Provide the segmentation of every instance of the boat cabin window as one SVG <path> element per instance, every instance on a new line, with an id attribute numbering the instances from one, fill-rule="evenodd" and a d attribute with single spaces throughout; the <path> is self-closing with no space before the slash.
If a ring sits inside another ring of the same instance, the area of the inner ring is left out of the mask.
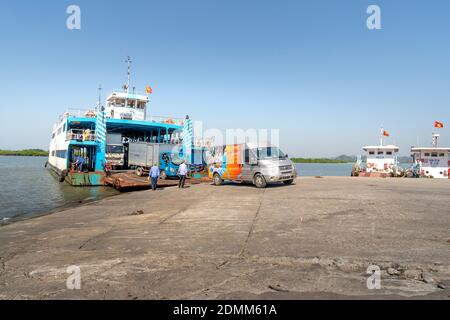
<path id="1" fill-rule="evenodd" d="M 145 109 L 146 105 L 147 104 L 143 101 L 138 101 L 137 104 L 137 108 L 141 109 Z"/>
<path id="2" fill-rule="evenodd" d="M 57 150 L 56 153 L 56 157 L 63 159 L 65 159 L 67 154 L 67 151 L 65 150 Z"/>
<path id="3" fill-rule="evenodd" d="M 439 157 L 440 156 L 441 157 L 445 157 L 445 154 L 444 153 L 440 153 Z"/>
<path id="4" fill-rule="evenodd" d="M 129 107 L 132 108 L 145 109 L 146 105 L 146 102 L 133 99 L 126 100 L 124 99 L 117 98 L 112 101 L 109 104 L 110 107 L 125 107 L 126 104 L 128 108 Z"/>
<path id="5" fill-rule="evenodd" d="M 391 155 L 394 153 L 391 151 L 387 151 L 386 153 L 387 155 Z"/>
<path id="6" fill-rule="evenodd" d="M 370 155 L 375 155 L 375 152 L 374 151 L 370 151 L 369 154 Z"/>
<path id="7" fill-rule="evenodd" d="M 438 157 L 438 153 L 433 153 L 432 152 L 431 157 Z"/>
<path id="8" fill-rule="evenodd" d="M 424 155 L 425 157 L 429 157 L 430 155 L 430 153 L 425 153 Z"/>
<path id="9" fill-rule="evenodd" d="M 378 155 L 384 155 L 384 152 L 382 151 L 378 151 Z"/>

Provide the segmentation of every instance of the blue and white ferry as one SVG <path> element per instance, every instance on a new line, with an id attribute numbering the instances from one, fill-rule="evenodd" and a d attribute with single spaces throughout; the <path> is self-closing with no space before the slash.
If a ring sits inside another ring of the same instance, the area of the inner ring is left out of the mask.
<path id="1" fill-rule="evenodd" d="M 73 186 L 97 186 L 105 184 L 106 172 L 110 170 L 125 170 L 129 169 L 127 162 L 127 147 L 130 142 L 143 142 L 169 144 L 180 144 L 182 140 L 182 135 L 184 120 L 166 117 L 156 117 L 147 115 L 147 107 L 150 100 L 151 88 L 147 87 L 145 94 L 136 93 L 134 89 L 130 91 L 130 73 L 131 61 L 128 57 L 128 80 L 121 91 L 114 91 L 106 98 L 106 104 L 102 107 L 100 93 L 97 107 L 92 110 L 76 110 L 70 109 L 60 117 L 53 128 L 49 151 L 48 166 L 59 175 L 61 181 L 66 181 Z M 78 165 L 81 158 L 82 166 Z"/>

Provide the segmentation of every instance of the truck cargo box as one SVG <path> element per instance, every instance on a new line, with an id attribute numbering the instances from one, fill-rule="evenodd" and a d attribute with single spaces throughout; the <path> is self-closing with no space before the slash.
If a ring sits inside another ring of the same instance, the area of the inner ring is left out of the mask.
<path id="1" fill-rule="evenodd" d="M 152 166 L 153 164 L 160 165 L 160 156 L 162 152 L 166 152 L 178 147 L 178 145 L 168 144 L 149 143 L 143 142 L 134 142 L 129 144 L 129 153 L 128 164 L 131 166 L 135 166 L 147 168 Z"/>

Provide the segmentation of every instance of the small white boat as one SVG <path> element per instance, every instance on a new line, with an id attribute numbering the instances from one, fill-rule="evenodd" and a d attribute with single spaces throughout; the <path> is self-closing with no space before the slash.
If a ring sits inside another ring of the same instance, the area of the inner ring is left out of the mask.
<path id="1" fill-rule="evenodd" d="M 415 166 L 417 169 L 416 175 L 422 177 L 445 179 L 450 179 L 450 162 L 449 158 L 450 148 L 438 147 L 438 138 L 441 136 L 438 134 L 432 134 L 433 140 L 431 147 L 411 147 L 411 155 L 413 159 Z"/>
<path id="2" fill-rule="evenodd" d="M 360 156 L 357 161 L 352 170 L 352 176 L 373 177 L 393 177 L 402 176 L 403 170 L 398 167 L 398 153 L 400 149 L 398 146 L 392 145 L 384 145 L 383 141 L 384 137 L 388 137 L 389 133 L 382 128 L 380 138 L 380 145 L 374 146 L 365 146 L 364 148 L 366 161 L 362 161 L 362 157 Z"/>

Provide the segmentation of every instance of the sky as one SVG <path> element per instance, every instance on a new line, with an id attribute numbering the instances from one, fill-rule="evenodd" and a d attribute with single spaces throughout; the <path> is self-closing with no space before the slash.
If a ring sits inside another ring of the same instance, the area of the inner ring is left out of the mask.
<path id="1" fill-rule="evenodd" d="M 257 0 L 125 1 L 83 0 L 61 1 L 17 1 L 0 1 L 0 128 L 0 149 L 48 148 L 52 127 L 57 117 L 68 108 L 88 109 L 96 105 L 98 84 L 104 88 L 104 95 L 122 86 L 126 79 L 126 56 L 132 56 L 132 84 L 142 93 L 147 85 L 154 87 L 148 114 L 159 116 L 164 115 L 182 118 L 188 113 L 193 120 L 201 120 L 205 129 L 279 129 L 281 148 L 291 156 L 318 157 L 361 154 L 361 146 L 377 144 L 381 125 L 392 135 L 385 143 L 400 145 L 400 155 L 408 155 L 411 145 L 430 145 L 435 120 L 443 122 L 446 128 L 439 130 L 442 145 L 450 146 L 450 2 L 446 0 L 421 1 L 407 0 L 385 1 L 347 0 L 273 1 Z M 81 8 L 81 30 L 70 30 L 66 28 L 67 7 L 74 4 Z M 381 8 L 381 30 L 368 30 L 366 22 L 369 16 L 365 10 L 374 3 Z"/>

